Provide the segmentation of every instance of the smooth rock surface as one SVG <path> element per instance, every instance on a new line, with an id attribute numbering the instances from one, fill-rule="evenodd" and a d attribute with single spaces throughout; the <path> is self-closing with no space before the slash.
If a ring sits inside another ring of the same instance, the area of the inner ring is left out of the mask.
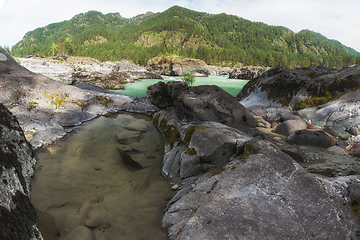
<path id="1" fill-rule="evenodd" d="M 337 184 L 335 180 L 331 182 L 308 173 L 286 154 L 281 152 L 275 146 L 263 141 L 257 143 L 258 153 L 251 154 L 245 161 L 237 160 L 231 163 L 223 172 L 213 176 L 209 173 L 200 178 L 192 185 L 192 189 L 185 195 L 168 207 L 163 220 L 163 227 L 167 228 L 171 239 L 221 239 L 225 237 L 230 239 L 358 239 L 360 227 L 355 216 L 351 212 L 344 194 L 348 191 L 342 184 Z M 360 177 L 354 177 L 358 182 Z"/>
<path id="2" fill-rule="evenodd" d="M 237 100 L 224 90 L 214 85 L 209 86 L 205 84 L 204 86 L 200 86 L 188 88 L 181 92 L 181 94 L 174 103 L 175 110 L 178 112 L 181 118 L 196 119 L 203 121 L 216 121 L 228 125 L 246 125 L 251 127 L 255 127 L 255 121 L 247 109 L 242 105 L 236 101 Z"/>
<path id="3" fill-rule="evenodd" d="M 295 131 L 308 128 L 308 124 L 305 121 L 301 120 L 288 120 L 284 122 L 283 122 L 278 125 L 277 126 L 275 130 L 276 133 L 286 136 L 288 136 Z"/>
<path id="4" fill-rule="evenodd" d="M 334 146 L 336 143 L 336 138 L 333 136 L 322 130 L 318 129 L 301 129 L 303 130 L 299 130 L 295 131 L 289 135 L 286 141 L 291 144 L 296 144 L 305 145 L 316 146 L 320 147 L 327 148 Z"/>

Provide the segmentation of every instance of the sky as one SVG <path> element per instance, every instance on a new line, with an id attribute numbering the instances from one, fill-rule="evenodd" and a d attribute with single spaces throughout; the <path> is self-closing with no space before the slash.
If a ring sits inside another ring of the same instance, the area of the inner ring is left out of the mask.
<path id="1" fill-rule="evenodd" d="M 21 40 L 25 33 L 52 23 L 70 19 L 77 14 L 86 12 L 90 10 L 96 10 L 105 14 L 112 12 L 119 12 L 121 16 L 128 18 L 144 13 L 148 11 L 155 12 L 160 12 L 164 11 L 172 6 L 177 5 L 197 11 L 215 14 L 220 13 L 225 13 L 235 15 L 252 21 L 263 22 L 269 25 L 284 26 L 290 29 L 296 33 L 303 29 L 308 29 L 320 33 L 330 39 L 335 39 L 347 46 L 351 47 L 360 52 L 360 0 L 286 0 L 177 0 L 173 1 L 167 0 L 129 0 L 125 1 L 121 0 L 0 0 L 0 45 L 11 47 Z"/>

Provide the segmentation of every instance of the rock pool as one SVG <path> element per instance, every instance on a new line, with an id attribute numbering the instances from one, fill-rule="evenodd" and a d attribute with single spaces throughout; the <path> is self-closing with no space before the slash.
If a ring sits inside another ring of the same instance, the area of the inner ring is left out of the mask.
<path id="1" fill-rule="evenodd" d="M 38 226 L 43 235 L 45 240 L 58 239 L 68 235 L 79 226 L 85 226 L 92 231 L 91 233 L 94 239 L 166 239 L 161 226 L 161 221 L 165 206 L 174 193 L 171 189 L 171 184 L 161 176 L 161 165 L 164 153 L 164 145 L 162 137 L 153 125 L 150 117 L 142 114 L 121 113 L 107 117 L 101 117 L 76 128 L 63 139 L 58 141 L 49 147 L 36 151 L 37 161 L 35 177 L 32 182 L 31 199 L 39 215 Z M 144 168 L 136 171 L 125 164 L 119 152 L 125 152 L 133 159 L 140 163 Z"/>

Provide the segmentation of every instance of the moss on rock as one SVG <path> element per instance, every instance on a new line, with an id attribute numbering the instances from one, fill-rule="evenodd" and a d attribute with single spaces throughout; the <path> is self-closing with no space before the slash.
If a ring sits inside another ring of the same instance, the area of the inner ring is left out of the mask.
<path id="1" fill-rule="evenodd" d="M 168 125 L 166 119 L 162 119 L 160 122 L 159 127 L 165 139 L 165 143 L 173 148 L 173 146 L 175 142 L 180 140 L 180 133 L 174 125 Z"/>
<path id="2" fill-rule="evenodd" d="M 358 198 L 352 199 L 350 205 L 351 203 L 351 209 L 354 215 L 356 215 L 359 219 L 360 222 L 360 197 L 356 197 Z"/>
<path id="3" fill-rule="evenodd" d="M 206 129 L 206 127 L 192 125 L 186 129 L 184 140 L 185 143 L 189 143 L 194 132 L 201 129 Z"/>

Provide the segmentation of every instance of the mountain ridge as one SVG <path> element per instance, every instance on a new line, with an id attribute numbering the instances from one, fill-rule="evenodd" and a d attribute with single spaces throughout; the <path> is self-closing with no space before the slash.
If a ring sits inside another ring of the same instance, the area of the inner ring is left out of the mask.
<path id="1" fill-rule="evenodd" d="M 209 64 L 217 65 L 225 63 L 242 63 L 246 65 L 301 67 L 324 65 L 334 67 L 354 64 L 360 61 L 359 53 L 335 40 L 330 40 L 318 33 L 308 30 L 303 30 L 297 33 L 283 26 L 273 26 L 260 22 L 254 22 L 237 16 L 224 13 L 214 14 L 196 11 L 177 6 L 173 6 L 165 11 L 156 13 L 149 12 L 130 18 L 124 18 L 118 13 L 103 14 L 94 10 L 78 14 L 72 18 L 58 23 L 53 23 L 26 33 L 22 40 L 14 46 L 12 50 L 15 55 L 20 56 L 31 54 L 38 54 L 47 55 L 64 53 L 97 58 L 102 61 L 127 59 L 141 65 L 146 65 L 147 61 L 154 57 L 173 54 L 185 57 L 197 58 L 205 61 Z"/>

